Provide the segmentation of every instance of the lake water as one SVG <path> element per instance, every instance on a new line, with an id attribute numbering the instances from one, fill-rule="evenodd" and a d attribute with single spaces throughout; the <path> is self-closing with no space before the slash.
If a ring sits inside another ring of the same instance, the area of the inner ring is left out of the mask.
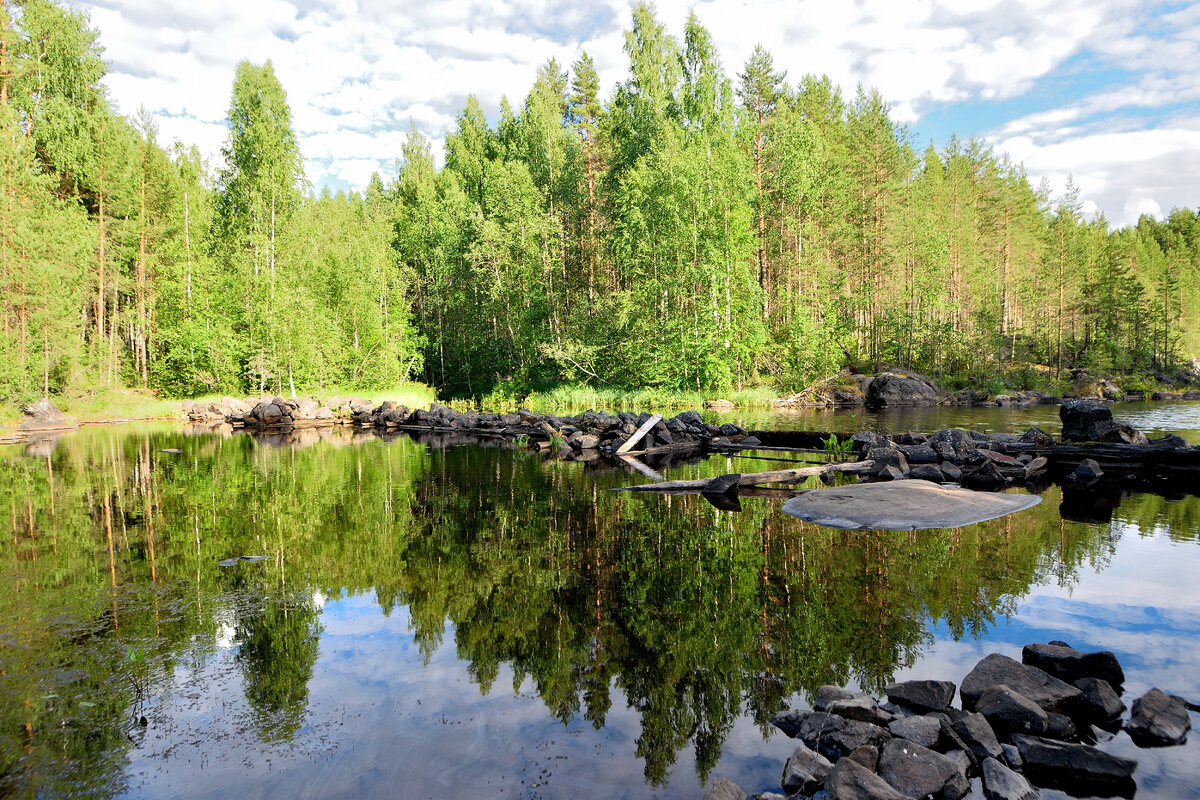
<path id="1" fill-rule="evenodd" d="M 1126 668 L 1126 703 L 1153 687 L 1200 700 L 1200 499 L 1130 494 L 1089 523 L 1063 519 L 1057 486 L 1032 510 L 967 528 L 909 533 L 835 531 L 785 517 L 776 498 L 745 498 L 741 513 L 720 512 L 697 496 L 646 496 L 608 491 L 646 478 L 597 463 L 566 462 L 512 449 L 333 432 L 286 443 L 184 433 L 177 425 L 89 428 L 54 442 L 0 449 L 0 520 L 7 530 L 0 576 L 0 797 L 439 798 L 457 796 L 536 798 L 698 798 L 713 776 L 727 776 L 750 792 L 774 790 L 793 743 L 766 722 L 779 708 L 806 706 L 817 687 L 829 682 L 879 692 L 890 681 L 911 678 L 960 679 L 988 652 L 1019 656 L 1023 643 L 1063 639 L 1082 649 L 1112 649 Z M 1016 432 L 1036 423 L 1057 434 L 1057 408 L 1027 410 L 941 409 L 909 414 L 804 414 L 773 418 L 733 415 L 754 427 L 927 430 L 948 425 Z M 1200 797 L 1200 733 L 1182 747 L 1139 751 L 1123 733 L 1103 748 L 1138 760 L 1138 798 Z M 1200 404 L 1117 405 L 1117 417 L 1154 432 L 1177 432 L 1200 443 Z M 721 457 L 669 469 L 667 478 L 778 468 L 769 461 Z"/>

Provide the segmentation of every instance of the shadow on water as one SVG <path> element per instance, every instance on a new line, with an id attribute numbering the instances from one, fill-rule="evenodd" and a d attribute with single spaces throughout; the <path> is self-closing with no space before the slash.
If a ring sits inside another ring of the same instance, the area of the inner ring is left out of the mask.
<path id="1" fill-rule="evenodd" d="M 186 435 L 166 427 L 83 431 L 46 452 L 0 451 L 0 503 L 10 534 L 0 587 L 7 620 L 0 629 L 0 795 L 267 796 L 321 783 L 325 796 L 375 796 L 393 791 L 401 775 L 411 796 L 440 796 L 491 783 L 521 796 L 568 796 L 604 785 L 612 796 L 692 797 L 713 773 L 740 777 L 749 790 L 772 788 L 785 754 L 767 720 L 782 707 L 805 702 L 826 682 L 876 691 L 949 648 L 1000 643 L 1015 620 L 1038 627 L 1038 612 L 1022 609 L 1028 597 L 1101 582 L 1129 538 L 1168 541 L 1177 560 L 1200 566 L 1200 505 L 1195 497 L 1126 496 L 1108 507 L 1049 487 L 1042 505 L 1018 515 L 962 529 L 918 532 L 849 532 L 815 527 L 780 514 L 776 499 L 744 498 L 741 513 L 721 513 L 699 497 L 630 496 L 606 491 L 632 480 L 623 470 L 547 459 L 508 447 L 309 431 L 290 439 Z M 1195 613 L 1177 634 L 1200 650 Z M 725 469 L 719 464 L 683 465 L 682 472 Z M 1124 598 L 1127 604 L 1154 606 L 1150 595 Z M 236 556 L 265 556 L 218 566 Z"/>

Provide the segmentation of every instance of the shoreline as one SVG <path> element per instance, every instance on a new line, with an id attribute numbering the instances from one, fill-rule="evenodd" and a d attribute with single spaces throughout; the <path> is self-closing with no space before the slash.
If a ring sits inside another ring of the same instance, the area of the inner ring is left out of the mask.
<path id="1" fill-rule="evenodd" d="M 860 403 L 841 403 L 797 402 L 784 398 L 774 398 L 771 404 L 738 404 L 720 399 L 705 401 L 703 407 L 705 411 L 724 413 L 751 411 L 784 414 L 800 414 L 811 411 L 850 411 L 861 409 L 875 412 L 893 410 L 925 408 L 1003 408 L 1022 409 L 1042 405 L 1060 405 L 1065 401 L 1090 398 L 1117 408 L 1124 403 L 1156 403 L 1200 402 L 1200 390 L 1176 391 L 1157 391 L 1150 393 L 1131 392 L 1120 398 L 1079 397 L 1070 392 L 1062 397 L 1037 393 L 1037 401 L 1009 402 L 992 400 L 969 402 L 960 402 L 954 398 L 970 390 L 942 396 L 934 403 L 870 406 Z M 93 413 L 84 418 L 66 417 L 61 425 L 47 425 L 40 427 L 22 428 L 29 418 L 15 418 L 6 424 L 0 423 L 0 446 L 18 444 L 40 436 L 66 433 L 84 428 L 140 422 L 177 422 L 183 424 L 198 422 L 190 417 L 186 406 L 193 400 L 184 398 L 177 401 L 179 409 L 166 413 L 132 414 L 115 412 L 111 414 Z M 293 427 L 320 427 L 324 425 L 348 424 L 349 420 L 307 422 Z M 664 403 L 657 406 L 664 409 L 685 408 L 684 404 Z M 564 415 L 574 409 L 569 404 L 555 407 Z M 479 414 L 498 414 L 506 412 L 480 410 Z M 554 416 L 554 409 L 540 412 Z M 272 397 L 264 395 L 260 401 L 270 401 Z M 460 405 L 459 401 L 450 401 L 451 407 Z M 539 409 L 542 404 L 532 404 Z"/>

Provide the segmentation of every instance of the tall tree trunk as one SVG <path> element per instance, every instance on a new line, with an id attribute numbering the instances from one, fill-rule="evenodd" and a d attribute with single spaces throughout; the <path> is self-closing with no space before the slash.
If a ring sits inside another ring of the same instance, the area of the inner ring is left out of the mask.
<path id="1" fill-rule="evenodd" d="M 143 388 L 148 388 L 148 373 L 146 336 L 146 231 L 145 208 L 146 183 L 145 176 L 145 146 L 143 142 L 139 196 L 140 201 L 139 218 L 139 250 L 137 279 L 138 317 L 138 326 L 136 346 L 136 354 L 141 372 Z"/>

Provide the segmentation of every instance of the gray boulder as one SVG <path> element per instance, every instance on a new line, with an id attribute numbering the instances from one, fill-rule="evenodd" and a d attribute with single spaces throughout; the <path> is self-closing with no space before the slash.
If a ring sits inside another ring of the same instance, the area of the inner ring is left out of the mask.
<path id="1" fill-rule="evenodd" d="M 1050 643 L 1046 644 L 1029 644 L 1024 647 L 1022 653 L 1022 663 L 1035 667 L 1061 680 L 1072 683 L 1082 678 L 1089 677 L 1101 679 L 1107 682 L 1110 687 L 1123 685 L 1125 677 L 1123 671 L 1114 653 L 1107 651 L 1083 652 L 1062 643 Z"/>
<path id="2" fill-rule="evenodd" d="M 869 745 L 879 748 L 890 738 L 890 733 L 885 729 L 877 725 L 848 719 L 824 712 L 811 712 L 801 722 L 797 736 L 806 744 L 831 760 L 841 759 L 863 745 Z"/>
<path id="3" fill-rule="evenodd" d="M 975 703 L 975 711 L 983 715 L 989 724 L 998 735 L 1008 737 L 1015 733 L 1044 735 L 1048 726 L 1048 714 L 1033 701 L 1021 695 L 1004 685 L 990 687 L 984 691 Z"/>
<path id="4" fill-rule="evenodd" d="M 893 715 L 879 708 L 875 699 L 869 696 L 861 696 L 833 701 L 828 706 L 829 713 L 835 714 L 849 719 L 884 726 L 893 720 Z"/>
<path id="5" fill-rule="evenodd" d="M 886 406 L 928 406 L 937 404 L 937 392 L 928 378 L 911 373 L 884 372 L 874 378 L 869 385 L 866 394 L 866 404 L 873 407 Z"/>
<path id="6" fill-rule="evenodd" d="M 852 759 L 847 758 L 837 762 L 826 780 L 825 789 L 828 800 L 912 800 L 908 796 L 898 791 L 880 777 Z"/>
<path id="7" fill-rule="evenodd" d="M 957 800 L 969 791 L 969 782 L 954 760 L 921 746 L 905 740 L 893 739 L 886 744 L 881 753 L 877 769 L 879 776 L 904 795 L 911 798 L 933 797 L 942 800 Z"/>
<path id="8" fill-rule="evenodd" d="M 938 430 L 932 436 L 929 443 L 935 450 L 943 461 L 958 463 L 964 461 L 976 451 L 976 445 L 969 433 L 965 430 L 957 428 Z"/>
<path id="9" fill-rule="evenodd" d="M 1082 714 L 1086 720 L 1101 724 L 1118 719 L 1127 707 L 1108 682 L 1100 678 L 1086 677 L 1074 681 L 1074 685 L 1081 690 L 1083 697 Z"/>
<path id="10" fill-rule="evenodd" d="M 792 755 L 785 764 L 781 781 L 781 788 L 789 795 L 798 793 L 811 794 L 823 786 L 833 765 L 828 759 L 803 744 L 798 744 Z"/>
<path id="11" fill-rule="evenodd" d="M 703 800 L 749 800 L 748 795 L 736 784 L 723 777 L 716 777 L 703 794 Z"/>
<path id="12" fill-rule="evenodd" d="M 940 720 L 931 717 L 919 716 L 914 716 L 896 720 L 888 724 L 888 728 L 893 736 L 932 749 L 937 749 L 942 739 L 942 725 Z"/>
<path id="13" fill-rule="evenodd" d="M 1000 758 L 1003 751 L 993 728 L 982 714 L 951 709 L 949 713 L 951 726 L 954 732 L 966 746 L 968 751 L 979 761 L 989 758 Z"/>
<path id="14" fill-rule="evenodd" d="M 1137 745 L 1144 747 L 1153 747 L 1179 745 L 1185 743 L 1190 729 L 1190 721 L 1185 701 L 1181 698 L 1169 696 L 1157 688 L 1153 688 L 1148 692 L 1133 702 L 1130 721 L 1124 726 L 1126 731 Z"/>
<path id="15" fill-rule="evenodd" d="M 1013 742 L 1019 750 L 1023 773 L 1040 786 L 1063 789 L 1078 797 L 1093 794 L 1108 796 L 1116 795 L 1133 796 L 1136 786 L 1132 778 L 1138 762 L 1106 753 L 1088 745 L 1055 741 L 1043 738 L 1018 734 L 1013 737 Z"/>
<path id="16" fill-rule="evenodd" d="M 849 700 L 858 697 L 864 697 L 868 696 L 861 693 L 857 693 L 835 685 L 822 685 L 816 692 L 813 702 L 813 709 L 819 711 L 829 711 L 829 707 L 833 702 L 841 700 Z"/>
<path id="17" fill-rule="evenodd" d="M 923 712 L 941 712 L 948 708 L 954 696 L 956 688 L 955 683 L 948 681 L 922 680 L 911 680 L 888 685 L 885 690 L 890 701 Z"/>
<path id="18" fill-rule="evenodd" d="M 946 482 L 946 478 L 942 471 L 936 466 L 932 464 L 921 464 L 912 467 L 908 474 L 908 478 L 916 480 L 924 480 L 940 484 Z"/>
<path id="19" fill-rule="evenodd" d="M 988 758 L 983 761 L 982 768 L 983 789 L 986 800 L 1033 800 L 1041 794 L 1023 777 L 994 758 Z"/>
<path id="20" fill-rule="evenodd" d="M 1098 422 L 1112 422 L 1112 410 L 1102 402 L 1092 400 L 1065 401 L 1060 407 L 1059 414 L 1062 425 L 1061 438 L 1065 441 L 1095 441 L 1094 427 Z"/>
<path id="21" fill-rule="evenodd" d="M 1000 654 L 993 653 L 981 660 L 964 679 L 959 689 L 965 710 L 974 710 L 976 703 L 985 690 L 998 685 L 1005 685 L 1017 693 L 1031 700 L 1044 710 L 1070 714 L 1082 703 L 1082 694 L 1079 689 L 1049 675 L 1036 667 L 1028 666 Z"/>
<path id="22" fill-rule="evenodd" d="M 1020 441 L 1024 443 L 1031 444 L 1039 448 L 1045 448 L 1053 446 L 1056 441 L 1047 433 L 1036 426 L 1032 426 L 1020 437 Z"/>

